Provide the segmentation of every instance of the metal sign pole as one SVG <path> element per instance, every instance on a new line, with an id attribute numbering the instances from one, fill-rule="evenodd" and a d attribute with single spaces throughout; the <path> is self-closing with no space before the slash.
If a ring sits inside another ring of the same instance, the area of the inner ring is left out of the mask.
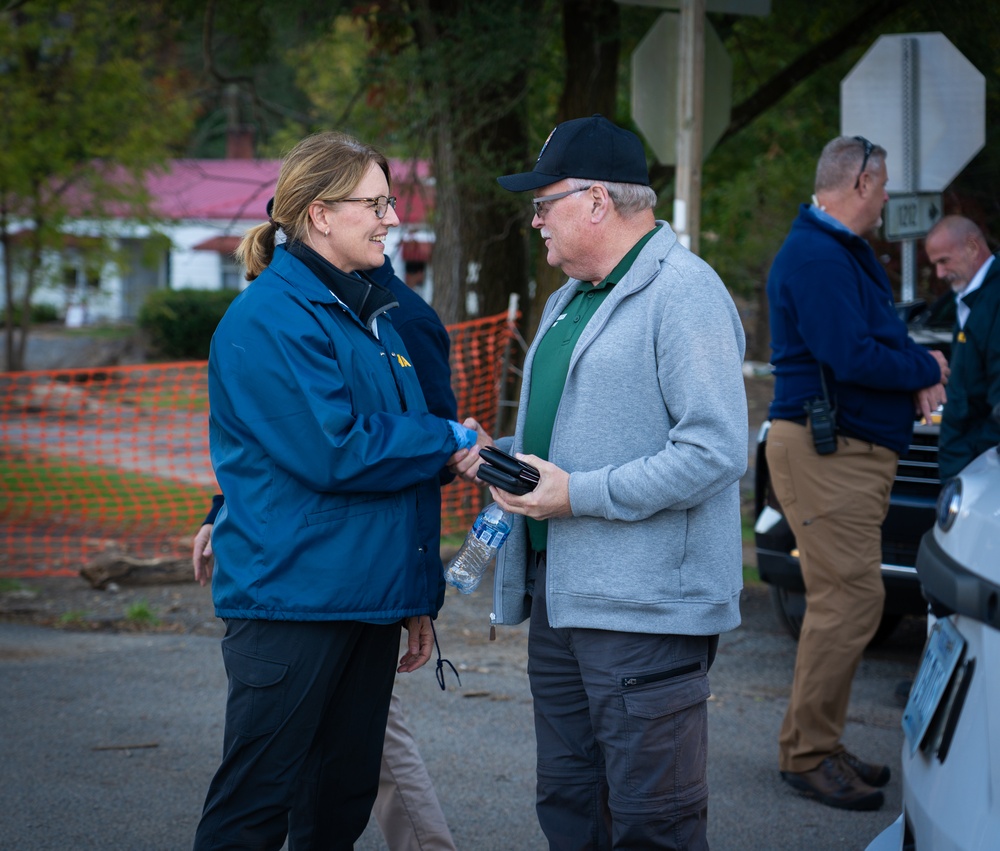
<path id="1" fill-rule="evenodd" d="M 705 0 L 682 0 L 680 12 L 680 40 L 677 106 L 678 110 L 677 159 L 675 183 L 674 226 L 680 242 L 697 254 L 699 246 L 702 150 L 703 146 L 703 117 Z"/>
<path id="2" fill-rule="evenodd" d="M 920 102 L 919 79 L 919 41 L 914 38 L 904 38 L 902 46 L 903 169 L 904 190 L 908 193 L 916 192 L 919 188 L 920 138 L 919 106 Z M 917 266 L 917 245 L 914 239 L 906 239 L 901 244 L 901 302 L 914 301 Z"/>

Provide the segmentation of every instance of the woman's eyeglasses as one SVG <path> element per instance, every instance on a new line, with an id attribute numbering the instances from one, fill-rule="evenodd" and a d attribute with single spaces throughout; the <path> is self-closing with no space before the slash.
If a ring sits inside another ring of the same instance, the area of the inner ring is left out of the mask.
<path id="1" fill-rule="evenodd" d="M 351 198 L 332 200 L 323 200 L 327 204 L 346 202 L 363 202 L 369 204 L 374 211 L 377 218 L 382 219 L 390 206 L 395 209 L 398 197 L 382 195 L 374 198 Z"/>

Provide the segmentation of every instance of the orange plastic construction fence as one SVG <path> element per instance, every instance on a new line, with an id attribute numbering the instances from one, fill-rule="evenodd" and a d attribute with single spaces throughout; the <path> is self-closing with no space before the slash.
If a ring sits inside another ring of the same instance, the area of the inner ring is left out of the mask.
<path id="1" fill-rule="evenodd" d="M 71 369 L 0 374 L 0 577 L 74 575 L 101 554 L 116 553 L 141 558 L 190 556 L 191 540 L 217 491 L 208 451 L 207 362 L 191 362 L 93 369 Z M 506 313 L 450 326 L 453 379 L 460 417 L 474 416 L 491 432 L 496 420 L 507 358 L 515 331 Z M 442 514 L 443 534 L 465 533 L 482 504 L 482 489 L 458 480 L 444 487 Z"/>

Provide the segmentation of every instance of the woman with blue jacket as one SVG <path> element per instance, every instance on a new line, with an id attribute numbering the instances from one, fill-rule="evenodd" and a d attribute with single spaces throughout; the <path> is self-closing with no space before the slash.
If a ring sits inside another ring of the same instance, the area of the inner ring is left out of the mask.
<path id="1" fill-rule="evenodd" d="M 213 595 L 217 615 L 226 620 L 223 655 L 229 681 L 222 763 L 210 786 L 195 841 L 195 849 L 281 848 L 288 833 L 292 850 L 351 848 L 366 826 L 377 791 L 381 750 L 394 674 L 416 670 L 428 660 L 432 644 L 431 620 L 444 600 L 439 564 L 429 554 L 438 544 L 418 510 L 429 485 L 457 451 L 473 446 L 476 432 L 428 413 L 409 355 L 386 313 L 396 299 L 360 270 L 381 267 L 387 230 L 397 224 L 386 159 L 378 151 L 338 132 L 308 136 L 293 149 L 282 165 L 268 222 L 249 230 L 237 251 L 252 284 L 233 302 L 213 337 L 209 365 L 211 458 L 226 502 L 215 521 Z M 396 665 L 401 623 L 409 632 L 407 650 Z M 275 245 L 278 228 L 287 236 L 285 244 Z"/>

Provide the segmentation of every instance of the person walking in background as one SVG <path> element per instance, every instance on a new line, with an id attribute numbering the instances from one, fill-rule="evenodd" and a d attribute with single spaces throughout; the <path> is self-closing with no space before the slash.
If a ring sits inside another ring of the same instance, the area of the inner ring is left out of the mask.
<path id="1" fill-rule="evenodd" d="M 847 751 L 841 742 L 855 669 L 881 618 L 885 591 L 881 576 L 881 531 L 899 455 L 909 446 L 915 415 L 929 416 L 944 400 L 948 369 L 944 356 L 913 343 L 895 309 L 889 280 L 865 237 L 880 225 L 888 180 L 885 149 L 863 138 L 840 136 L 827 143 L 818 160 L 813 203 L 803 205 L 771 267 L 767 286 L 775 383 L 766 453 L 772 485 L 796 539 L 806 593 L 806 609 L 798 645 L 791 695 L 779 736 L 780 776 L 797 791 L 830 806 L 853 810 L 875 810 L 883 804 L 882 787 L 891 779 L 889 767 L 867 763 Z M 827 404 L 835 414 L 835 426 L 822 410 Z"/>
<path id="2" fill-rule="evenodd" d="M 417 508 L 444 466 L 475 444 L 476 432 L 428 412 L 409 354 L 387 313 L 397 301 L 360 270 L 382 267 L 387 230 L 398 224 L 389 190 L 389 167 L 383 154 L 342 133 L 307 136 L 283 161 L 268 222 L 249 230 L 236 253 L 253 283 L 234 300 L 213 336 L 209 362 L 210 448 L 215 473 L 225 498 L 212 534 L 215 563 L 212 585 L 216 614 L 226 620 L 223 654 L 229 681 L 222 763 L 209 787 L 194 849 L 280 848 L 287 838 L 292 849 L 348 849 L 363 831 L 375 800 L 394 671 L 411 672 L 427 662 L 433 642 L 431 619 L 442 605 L 444 589 L 439 561 L 428 554 L 439 542 Z M 396 667 L 401 622 L 409 632 L 406 650 Z M 275 244 L 279 227 L 288 242 Z"/>
<path id="3" fill-rule="evenodd" d="M 495 567 L 495 621 L 513 625 L 529 617 L 528 672 L 533 698 L 537 752 L 536 812 L 551 848 L 706 849 L 708 674 L 720 632 L 738 627 L 742 569 L 739 481 L 747 466 L 747 410 L 742 372 L 744 333 L 732 299 L 713 269 L 679 243 L 668 223 L 656 220 L 644 149 L 637 137 L 600 116 L 567 121 L 553 129 L 532 171 L 498 178 L 506 190 L 534 193 L 532 226 L 540 231 L 549 264 L 560 267 L 571 279 L 549 299 L 526 359 L 515 435 L 500 444 L 539 469 L 541 479 L 533 492 L 517 497 L 491 487 L 493 497 L 515 520 Z M 479 466 L 478 449 L 460 454 L 456 470 L 473 479 Z"/>
<path id="4" fill-rule="evenodd" d="M 372 811 L 390 851 L 454 851 L 455 845 L 429 774 L 406 722 L 400 699 L 394 692 L 391 699 L 381 763 L 378 792 Z M 390 312 L 391 318 L 410 355 L 430 413 L 455 421 L 457 406 L 451 383 L 449 334 L 435 311 L 395 275 L 391 262 L 387 256 L 382 267 L 368 272 L 372 280 L 388 289 L 400 304 Z M 212 577 L 211 533 L 215 519 L 224 502 L 223 495 L 217 495 L 207 516 L 194 538 L 192 557 L 195 580 L 204 586 Z M 424 520 L 432 529 L 428 537 L 440 539 L 441 494 L 438 486 L 432 499 L 430 492 L 418 507 Z M 432 547 L 427 555 L 442 570 L 439 547 Z M 444 468 L 439 477 L 442 485 L 454 477 Z"/>
<path id="5" fill-rule="evenodd" d="M 951 374 L 948 386 L 948 401 L 943 411 L 940 429 L 938 460 L 942 480 L 955 476 L 982 452 L 1000 443 L 1000 425 L 991 418 L 994 407 L 1000 403 L 1000 268 L 979 227 L 968 218 L 954 215 L 944 217 L 931 228 L 925 240 L 925 250 L 938 278 L 948 283 L 956 296 L 956 323 L 950 360 Z"/>

